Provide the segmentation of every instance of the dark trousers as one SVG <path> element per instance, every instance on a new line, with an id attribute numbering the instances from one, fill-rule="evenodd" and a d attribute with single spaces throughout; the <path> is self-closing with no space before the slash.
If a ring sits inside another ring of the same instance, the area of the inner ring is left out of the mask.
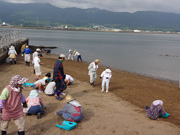
<path id="1" fill-rule="evenodd" d="M 46 112 L 39 106 L 41 105 L 37 105 L 35 106 L 31 106 L 26 114 L 28 115 L 40 113 L 42 115 Z"/>
<path id="2" fill-rule="evenodd" d="M 77 58 L 78 63 L 80 58 L 81 62 L 82 62 L 82 60 L 81 55 L 78 55 Z"/>

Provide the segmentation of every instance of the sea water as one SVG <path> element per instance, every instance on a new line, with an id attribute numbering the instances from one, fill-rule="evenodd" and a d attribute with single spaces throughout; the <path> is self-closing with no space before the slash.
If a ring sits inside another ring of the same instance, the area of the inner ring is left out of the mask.
<path id="1" fill-rule="evenodd" d="M 100 59 L 100 64 L 122 70 L 149 76 L 177 81 L 179 80 L 180 66 L 180 35 L 176 34 L 158 34 L 126 33 L 104 32 L 75 31 L 51 30 L 48 30 L 22 29 L 22 36 L 28 38 L 29 38 L 29 45 L 55 46 L 59 48 L 52 50 L 52 53 L 59 54 L 63 53 L 68 57 L 68 49 L 76 50 L 81 53 L 82 58 L 84 61 L 91 62 L 95 59 Z"/>

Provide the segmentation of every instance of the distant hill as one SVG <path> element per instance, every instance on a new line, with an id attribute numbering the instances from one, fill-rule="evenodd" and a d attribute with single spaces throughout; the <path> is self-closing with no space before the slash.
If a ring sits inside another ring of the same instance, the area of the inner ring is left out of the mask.
<path id="1" fill-rule="evenodd" d="M 31 3 L 33 4 L 17 4 L 4 2 L 0 2 L 0 22 L 5 22 L 9 23 L 13 25 L 18 25 L 22 24 L 24 26 L 36 26 L 38 23 L 38 26 L 56 26 L 62 24 L 70 25 L 75 26 L 84 26 L 103 25 L 107 27 L 119 28 L 123 29 L 127 28 L 138 29 L 145 29 L 150 30 L 148 29 L 164 30 L 168 30 L 180 31 L 180 14 L 168 13 L 159 12 L 151 11 L 139 11 L 134 13 L 122 12 L 113 12 L 105 10 L 101 10 L 96 8 L 85 9 L 73 8 L 59 8 L 49 4 Z"/>

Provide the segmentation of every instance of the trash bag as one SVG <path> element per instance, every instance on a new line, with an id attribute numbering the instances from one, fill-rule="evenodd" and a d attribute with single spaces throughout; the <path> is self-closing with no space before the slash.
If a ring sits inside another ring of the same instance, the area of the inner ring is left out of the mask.
<path id="1" fill-rule="evenodd" d="M 10 61 L 9 57 L 6 58 L 6 63 L 9 63 Z"/>

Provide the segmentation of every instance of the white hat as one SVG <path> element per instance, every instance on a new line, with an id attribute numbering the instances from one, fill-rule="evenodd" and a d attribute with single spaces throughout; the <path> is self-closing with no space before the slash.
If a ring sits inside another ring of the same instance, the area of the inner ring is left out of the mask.
<path id="1" fill-rule="evenodd" d="M 35 50 L 40 52 L 41 50 L 38 48 Z"/>
<path id="2" fill-rule="evenodd" d="M 99 63 L 100 61 L 101 60 L 98 59 L 94 60 L 94 62 Z"/>
<path id="3" fill-rule="evenodd" d="M 60 54 L 60 57 L 65 58 L 65 55 L 64 54 Z"/>
<path id="4" fill-rule="evenodd" d="M 106 69 L 105 71 L 111 73 L 111 70 L 110 69 Z"/>
<path id="5" fill-rule="evenodd" d="M 13 50 L 14 50 L 14 46 L 12 46 L 8 49 Z"/>

